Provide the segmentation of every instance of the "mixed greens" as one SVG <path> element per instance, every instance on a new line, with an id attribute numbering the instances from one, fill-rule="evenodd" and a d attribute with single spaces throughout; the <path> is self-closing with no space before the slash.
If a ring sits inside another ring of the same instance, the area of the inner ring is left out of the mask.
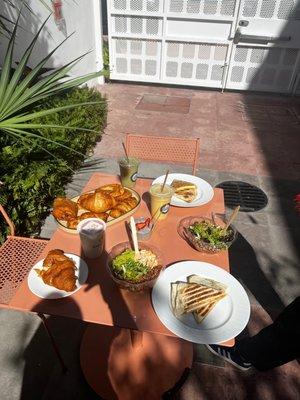
<path id="1" fill-rule="evenodd" d="M 226 231 L 224 228 L 204 220 L 200 222 L 196 222 L 188 227 L 189 231 L 194 235 L 195 239 L 197 239 L 219 248 L 225 248 L 227 247 L 226 243 L 230 242 L 233 238 L 233 232 L 230 228 Z"/>
<path id="2" fill-rule="evenodd" d="M 113 259 L 112 264 L 112 268 L 114 273 L 117 278 L 131 282 L 139 282 L 148 272 L 149 268 L 145 265 L 139 261 L 135 261 L 135 251 L 128 249 Z"/>

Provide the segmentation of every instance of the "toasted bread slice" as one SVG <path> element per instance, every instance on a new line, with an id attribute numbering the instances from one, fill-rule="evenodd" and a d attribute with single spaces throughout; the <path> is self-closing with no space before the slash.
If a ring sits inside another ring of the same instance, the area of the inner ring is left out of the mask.
<path id="1" fill-rule="evenodd" d="M 173 180 L 172 184 L 171 185 L 175 191 L 174 195 L 180 199 L 187 202 L 192 202 L 197 196 L 197 186 L 193 183 L 185 181 L 179 180 Z"/>
<path id="2" fill-rule="evenodd" d="M 192 275 L 188 277 L 188 282 L 175 282 L 171 283 L 171 306 L 176 317 L 179 317 L 184 314 L 188 313 L 192 313 L 199 324 L 202 321 L 220 300 L 226 297 L 226 292 L 227 286 L 212 279 L 205 278 L 197 275 Z"/>
<path id="3" fill-rule="evenodd" d="M 216 296 L 214 300 L 206 305 L 202 306 L 195 311 L 193 313 L 195 319 L 198 324 L 200 324 L 208 314 L 209 314 L 219 301 L 226 297 L 226 293 L 223 293 L 218 296 Z"/>
<path id="4" fill-rule="evenodd" d="M 176 192 L 175 191 L 174 196 L 182 200 L 190 203 L 191 202 L 196 199 L 197 195 L 197 189 L 189 189 L 184 191 Z"/>
<path id="5" fill-rule="evenodd" d="M 227 289 L 227 286 L 224 284 L 219 282 L 212 279 L 206 278 L 199 275 L 191 275 L 187 278 L 188 282 L 188 283 L 192 283 L 204 285 L 212 288 L 218 290 L 224 291 L 224 293 Z"/>
<path id="6" fill-rule="evenodd" d="M 174 179 L 171 184 L 171 185 L 175 191 L 176 192 L 183 191 L 191 189 L 197 189 L 197 186 L 193 183 L 181 180 L 178 180 Z"/>
<path id="7" fill-rule="evenodd" d="M 210 303 L 219 296 L 223 294 L 223 292 L 212 288 L 207 286 L 189 283 L 180 282 L 178 283 L 171 283 L 171 303 L 173 311 L 176 317 L 178 317 L 183 314 L 195 311 L 204 306 Z"/>

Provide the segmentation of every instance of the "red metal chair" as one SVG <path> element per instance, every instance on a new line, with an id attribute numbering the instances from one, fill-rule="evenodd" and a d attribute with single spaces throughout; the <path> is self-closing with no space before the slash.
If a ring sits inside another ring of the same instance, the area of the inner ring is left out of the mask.
<path id="1" fill-rule="evenodd" d="M 151 161 L 171 162 L 191 165 L 193 175 L 195 175 L 198 161 L 200 138 L 183 138 L 152 136 L 148 136 L 132 134 L 126 134 L 126 148 L 128 155 L 140 159 Z"/>
<path id="2" fill-rule="evenodd" d="M 35 239 L 15 236 L 15 228 L 13 223 L 2 206 L 0 204 L 0 213 L 2 214 L 10 229 L 10 234 L 4 243 L 0 248 L 0 307 L 5 308 L 9 308 L 9 304 L 14 295 L 17 291 L 22 282 L 26 277 L 30 270 L 35 264 L 39 260 L 40 256 L 47 244 L 49 240 Z M 38 313 L 38 315 L 41 319 L 55 351 L 64 373 L 67 370 L 53 337 L 49 329 L 45 315 Z"/>
<path id="3" fill-rule="evenodd" d="M 15 236 L 15 227 L 2 206 L 0 204 L 0 211 L 8 225 L 10 229 L 10 234 L 4 243 L 0 248 L 0 303 L 8 305 L 10 301 L 34 264 L 38 261 L 40 255 L 48 242 L 47 240 L 35 239 Z"/>

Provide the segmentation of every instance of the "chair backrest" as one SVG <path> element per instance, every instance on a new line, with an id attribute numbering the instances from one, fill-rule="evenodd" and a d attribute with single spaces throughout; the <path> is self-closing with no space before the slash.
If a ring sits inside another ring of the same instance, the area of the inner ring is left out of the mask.
<path id="1" fill-rule="evenodd" d="M 13 223 L 10 219 L 2 205 L 0 205 L 0 213 L 2 214 L 10 229 L 10 235 L 13 236 L 15 235 L 15 228 Z"/>
<path id="2" fill-rule="evenodd" d="M 126 134 L 126 148 L 129 156 L 136 157 L 140 159 L 151 161 L 172 162 L 191 165 L 193 169 L 193 174 L 195 175 L 197 166 L 199 150 L 199 146 L 200 138 L 180 138 L 170 137 L 148 136 L 130 134 Z"/>
<path id="3" fill-rule="evenodd" d="M 5 241 L 0 247 L 0 305 L 8 305 L 27 275 L 30 270 L 38 260 L 42 252 L 48 243 L 48 241 L 44 240 L 15 236 L 15 229 L 13 224 L 6 212 L 4 208 L 0 204 L 0 214 L 2 214 L 10 229 L 10 235 L 8 235 Z"/>

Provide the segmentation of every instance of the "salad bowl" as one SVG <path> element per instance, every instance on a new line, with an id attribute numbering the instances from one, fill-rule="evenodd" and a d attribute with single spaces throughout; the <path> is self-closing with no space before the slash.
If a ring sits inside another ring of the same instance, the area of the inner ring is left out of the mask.
<path id="1" fill-rule="evenodd" d="M 139 250 L 147 250 L 156 256 L 156 266 L 151 269 L 137 263 L 136 268 L 133 261 L 127 264 L 125 259 L 123 262 L 123 266 L 119 259 L 117 265 L 115 259 L 127 251 L 131 251 L 134 253 L 130 242 L 123 242 L 113 247 L 108 254 L 107 265 L 107 269 L 111 278 L 120 288 L 136 292 L 146 290 L 152 287 L 165 267 L 162 259 L 161 252 L 155 247 L 149 244 L 139 243 Z"/>
<path id="2" fill-rule="evenodd" d="M 199 216 L 190 216 L 183 219 L 179 222 L 178 229 L 179 235 L 191 245 L 195 249 L 200 252 L 213 253 L 217 253 L 221 251 L 226 250 L 230 247 L 237 237 L 237 232 L 233 225 L 230 225 L 226 231 L 224 228 L 226 223 L 225 219 L 219 217 L 211 219 L 207 217 Z"/>

